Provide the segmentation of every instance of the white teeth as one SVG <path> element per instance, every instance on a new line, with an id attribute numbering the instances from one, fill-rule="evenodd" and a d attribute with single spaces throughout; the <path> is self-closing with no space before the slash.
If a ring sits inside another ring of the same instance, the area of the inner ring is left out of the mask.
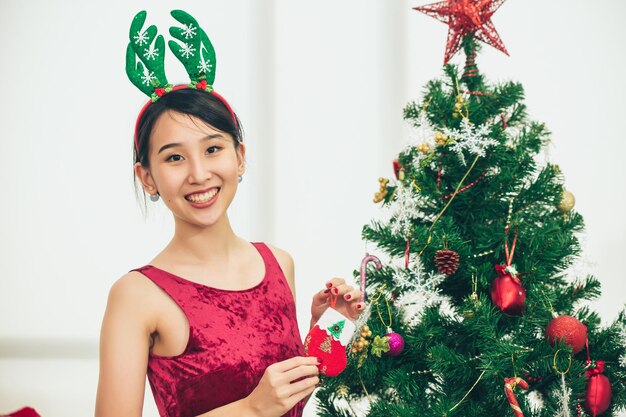
<path id="1" fill-rule="evenodd" d="M 186 197 L 186 199 L 192 202 L 197 203 L 204 203 L 208 201 L 216 195 L 219 190 L 218 188 L 214 188 L 207 192 L 200 194 L 193 194 Z"/>

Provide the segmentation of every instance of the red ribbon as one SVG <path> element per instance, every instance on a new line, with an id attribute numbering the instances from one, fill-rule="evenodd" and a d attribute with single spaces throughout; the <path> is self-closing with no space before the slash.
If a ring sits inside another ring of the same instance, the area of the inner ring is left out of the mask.
<path id="1" fill-rule="evenodd" d="M 591 369 L 586 370 L 587 377 L 591 377 L 595 375 L 599 375 L 603 373 L 604 369 L 605 361 L 601 361 L 600 360 L 596 361 L 596 367 Z"/>
<path id="2" fill-rule="evenodd" d="M 518 235 L 518 230 L 516 229 L 515 235 L 513 240 L 513 244 L 509 250 L 508 239 L 505 243 L 505 254 L 507 263 L 507 267 L 512 265 L 512 260 L 516 245 L 516 243 Z M 509 227 L 507 225 L 507 228 L 505 232 L 505 235 L 508 231 Z"/>

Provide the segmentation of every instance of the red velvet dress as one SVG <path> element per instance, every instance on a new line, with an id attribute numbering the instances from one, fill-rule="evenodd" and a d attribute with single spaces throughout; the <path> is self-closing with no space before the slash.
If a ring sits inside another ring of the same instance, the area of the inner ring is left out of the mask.
<path id="1" fill-rule="evenodd" d="M 192 282 L 150 265 L 135 269 L 150 279 L 173 299 L 185 313 L 190 327 L 188 344 L 182 354 L 174 356 L 149 355 L 147 375 L 161 417 L 193 417 L 245 397 L 250 394 L 257 385 L 266 367 L 276 362 L 303 355 L 303 348 L 297 324 L 295 304 L 289 286 L 279 265 L 269 248 L 264 243 L 253 243 L 264 260 L 265 275 L 262 281 L 254 287 L 240 291 L 219 289 Z M 300 417 L 305 403 L 301 402 L 283 417 Z"/>

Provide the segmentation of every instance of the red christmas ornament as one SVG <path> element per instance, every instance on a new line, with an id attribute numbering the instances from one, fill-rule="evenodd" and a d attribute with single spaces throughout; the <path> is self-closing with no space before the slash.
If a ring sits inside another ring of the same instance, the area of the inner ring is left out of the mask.
<path id="1" fill-rule="evenodd" d="M 565 316 L 558 316 L 551 320 L 546 329 L 546 337 L 554 347 L 556 340 L 564 340 L 564 342 L 572 348 L 572 352 L 575 354 L 579 352 L 584 348 L 587 337 L 587 327 L 577 319 L 571 316 L 563 315 Z"/>
<path id="2" fill-rule="evenodd" d="M 304 352 L 306 356 L 312 356 L 317 357 L 320 363 L 318 366 L 320 373 L 327 376 L 337 376 L 347 367 L 347 359 L 346 348 L 355 330 L 355 324 L 349 319 L 334 309 L 336 298 L 331 297 L 331 307 L 327 308 L 313 328 L 309 332 L 305 339 L 304 346 Z"/>
<path id="3" fill-rule="evenodd" d="M 431 4 L 413 8 L 449 25 L 444 64 L 448 62 L 454 54 L 460 50 L 462 40 L 466 35 L 471 34 L 478 40 L 490 45 L 508 55 L 508 53 L 495 28 L 490 18 L 505 0 L 446 0 Z"/>
<path id="4" fill-rule="evenodd" d="M 491 297 L 492 301 L 504 314 L 512 316 L 521 316 L 525 310 L 526 291 L 523 286 L 513 265 L 512 260 L 516 245 L 518 233 L 517 230 L 510 249 L 507 241 L 505 241 L 505 254 L 507 262 L 506 265 L 495 265 L 497 276 L 492 283 L 491 290 Z"/>
<path id="5" fill-rule="evenodd" d="M 603 373 L 604 367 L 604 361 L 596 361 L 596 367 L 592 369 L 588 369 L 586 373 L 587 373 L 588 380 L 586 388 L 585 403 L 584 405 L 586 410 L 594 417 L 605 412 L 609 407 L 611 402 L 612 392 L 610 381 Z"/>
<path id="6" fill-rule="evenodd" d="M 512 316 L 521 316 L 525 310 L 526 291 L 522 285 L 520 280 L 514 270 L 510 266 L 502 265 L 494 265 L 497 272 L 497 276 L 492 283 L 491 290 L 491 297 L 492 301 L 504 314 Z"/>
<path id="7" fill-rule="evenodd" d="M 393 160 L 393 168 L 396 179 L 401 179 L 399 178 L 400 174 L 400 170 L 402 169 L 402 165 L 400 164 L 398 159 L 397 158 Z"/>

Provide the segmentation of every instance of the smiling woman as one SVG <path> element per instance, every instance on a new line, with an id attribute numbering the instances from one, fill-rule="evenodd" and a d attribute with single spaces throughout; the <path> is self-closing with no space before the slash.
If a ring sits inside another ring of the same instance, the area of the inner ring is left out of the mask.
<path id="1" fill-rule="evenodd" d="M 197 66 L 180 58 L 192 54 L 170 44 L 172 51 L 188 67 L 201 73 L 190 73 L 192 84 L 176 86 L 154 82 L 150 89 L 143 83 L 137 72 L 145 67 L 165 80 L 162 66 L 153 62 L 153 50 L 163 50 L 163 38 L 156 36 L 156 28 L 141 29 L 146 16 L 142 11 L 133 20 L 127 58 L 127 71 L 131 81 L 152 98 L 141 111 L 136 124 L 134 173 L 144 191 L 155 203 L 161 198 L 174 217 L 174 234 L 169 244 L 146 265 L 133 270 L 118 280 L 111 289 L 101 331 L 100 354 L 100 374 L 96 406 L 96 417 L 138 416 L 142 414 L 146 374 L 150 383 L 160 415 L 173 417 L 220 416 L 300 417 L 307 399 L 319 382 L 318 358 L 305 356 L 296 318 L 293 260 L 286 252 L 262 243 L 251 243 L 237 236 L 231 227 L 228 212 L 245 169 L 245 153 L 240 122 L 226 100 L 215 92 L 207 80 L 212 81 L 214 64 L 210 62 Z M 336 277 L 313 297 L 311 308 L 313 325 L 329 305 L 330 294 L 341 296 L 334 308 L 354 320 L 364 308 L 358 291 Z M 204 51 L 210 59 L 212 48 L 206 35 L 191 16 L 179 10 L 171 14 L 183 24 L 184 31 L 169 30 L 179 40 L 191 38 L 184 50 Z M 140 63 L 134 62 L 142 50 L 146 51 Z M 133 43 L 144 43 L 150 48 L 139 48 Z"/>

